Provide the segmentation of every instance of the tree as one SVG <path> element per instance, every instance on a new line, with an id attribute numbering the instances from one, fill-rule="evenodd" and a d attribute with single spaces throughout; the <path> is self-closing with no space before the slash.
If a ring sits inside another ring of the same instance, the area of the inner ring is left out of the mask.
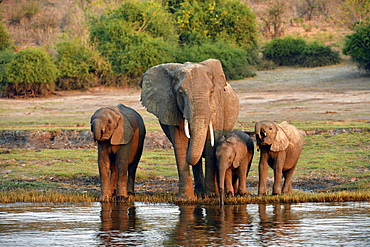
<path id="1" fill-rule="evenodd" d="M 130 78 L 135 78 L 141 76 L 149 67 L 159 64 L 174 61 L 173 53 L 177 44 L 177 36 L 173 18 L 159 2 L 149 2 L 127 1 L 118 8 L 94 21 L 91 26 L 91 40 L 96 42 L 98 50 L 105 56 L 107 56 L 112 65 L 113 70 L 118 74 L 124 74 Z"/>
<path id="2" fill-rule="evenodd" d="M 345 55 L 349 55 L 358 65 L 359 68 L 364 70 L 370 73 L 370 22 L 368 23 L 364 23 L 360 24 L 355 27 L 355 32 L 347 36 L 346 37 L 343 52 Z"/>
<path id="3" fill-rule="evenodd" d="M 0 51 L 2 51 L 6 49 L 10 48 L 11 45 L 10 36 L 7 31 L 5 26 L 1 20 L 0 22 Z"/>
<path id="4" fill-rule="evenodd" d="M 193 1 L 183 1 L 175 11 L 178 31 L 181 44 L 199 44 L 206 41 L 213 41 L 222 40 L 235 45 L 246 48 L 247 47 L 256 46 L 257 40 L 257 32 L 255 16 L 250 10 L 247 5 L 235 0 L 228 1 L 224 0 L 220 0 L 216 1 L 212 0 L 201 1 L 195 0 Z"/>
<path id="5" fill-rule="evenodd" d="M 342 12 L 346 19 L 348 23 L 352 24 L 351 25 L 370 20 L 370 0 L 344 0 L 341 6 L 340 7 L 342 11 Z"/>

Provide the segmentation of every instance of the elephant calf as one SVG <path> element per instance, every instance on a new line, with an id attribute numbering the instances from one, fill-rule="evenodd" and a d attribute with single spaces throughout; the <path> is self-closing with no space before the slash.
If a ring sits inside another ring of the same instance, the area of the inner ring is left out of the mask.
<path id="1" fill-rule="evenodd" d="M 260 151 L 259 172 L 259 183 L 258 194 L 261 195 L 266 194 L 266 179 L 268 172 L 268 165 L 274 170 L 274 176 L 273 195 L 281 194 L 281 187 L 282 177 L 284 177 L 283 193 L 292 193 L 292 189 L 291 178 L 294 171 L 303 147 L 303 140 L 300 131 L 295 126 L 291 125 L 284 121 L 280 124 L 268 121 L 256 122 L 255 129 L 257 146 Z"/>
<path id="2" fill-rule="evenodd" d="M 246 182 L 247 176 L 249 172 L 254 152 L 254 145 L 252 140 L 249 135 L 239 130 L 235 130 L 224 135 L 218 142 L 216 148 L 216 156 L 218 171 L 218 180 L 220 195 L 220 205 L 223 205 L 225 186 L 226 188 L 226 193 L 233 195 L 236 191 L 236 194 L 244 195 L 247 193 Z"/>
<path id="3" fill-rule="evenodd" d="M 134 110 L 121 104 L 114 107 L 99 108 L 91 117 L 91 130 L 93 133 L 94 139 L 98 144 L 98 162 L 101 184 L 101 194 L 100 201 L 105 202 L 111 201 L 115 197 L 118 202 L 127 200 L 129 193 L 134 193 L 135 176 L 138 164 L 142 154 L 144 140 L 146 132 L 144 123 L 142 117 Z"/>

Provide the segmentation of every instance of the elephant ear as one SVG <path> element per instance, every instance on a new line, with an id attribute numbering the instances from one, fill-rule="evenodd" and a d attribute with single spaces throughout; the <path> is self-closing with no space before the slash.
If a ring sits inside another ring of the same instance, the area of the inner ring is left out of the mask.
<path id="1" fill-rule="evenodd" d="M 176 96 L 173 90 L 173 81 L 176 69 L 179 67 L 184 66 L 183 64 L 173 63 L 168 63 L 155 66 L 146 71 L 142 77 L 139 85 L 142 89 L 141 96 L 142 105 L 147 108 L 147 111 L 155 115 L 161 123 L 168 125 L 179 125 L 182 118 L 181 112 L 177 106 Z"/>
<path id="2" fill-rule="evenodd" d="M 213 81 L 216 86 L 220 86 L 225 87 L 228 85 L 226 81 L 226 78 L 223 70 L 222 65 L 220 61 L 216 59 L 209 59 L 199 63 L 206 66 L 210 68 L 213 72 L 213 77 L 214 75 Z"/>
<path id="3" fill-rule="evenodd" d="M 112 107 L 111 109 L 117 114 L 119 115 L 116 128 L 114 130 L 111 139 L 111 145 L 117 145 L 128 144 L 131 140 L 133 136 L 134 132 L 132 126 L 127 117 L 125 117 L 124 113 L 121 111 L 116 107 Z"/>
<path id="4" fill-rule="evenodd" d="M 274 152 L 276 152 L 284 150 L 289 146 L 290 142 L 290 141 L 285 131 L 280 124 L 276 124 L 277 129 L 277 133 L 275 139 L 272 144 L 270 150 Z"/>

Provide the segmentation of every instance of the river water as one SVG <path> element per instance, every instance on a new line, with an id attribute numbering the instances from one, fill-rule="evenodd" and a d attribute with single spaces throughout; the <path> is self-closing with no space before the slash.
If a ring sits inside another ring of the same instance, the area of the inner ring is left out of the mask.
<path id="1" fill-rule="evenodd" d="M 136 202 L 130 205 L 90 203 L 91 204 L 34 204 L 26 203 L 0 204 L 0 246 L 151 246 L 303 246 L 370 246 L 370 202 L 331 203 L 270 204 L 226 205 L 221 209 L 217 206 L 203 206 L 195 205 L 179 206 L 164 204 L 147 204 Z"/>

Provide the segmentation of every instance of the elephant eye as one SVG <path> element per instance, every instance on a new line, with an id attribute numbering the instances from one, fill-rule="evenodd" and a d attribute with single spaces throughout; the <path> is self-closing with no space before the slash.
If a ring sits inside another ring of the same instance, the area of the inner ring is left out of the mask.
<path id="1" fill-rule="evenodd" d="M 110 119 L 108 119 L 108 124 L 111 124 L 112 122 L 112 120 Z"/>

